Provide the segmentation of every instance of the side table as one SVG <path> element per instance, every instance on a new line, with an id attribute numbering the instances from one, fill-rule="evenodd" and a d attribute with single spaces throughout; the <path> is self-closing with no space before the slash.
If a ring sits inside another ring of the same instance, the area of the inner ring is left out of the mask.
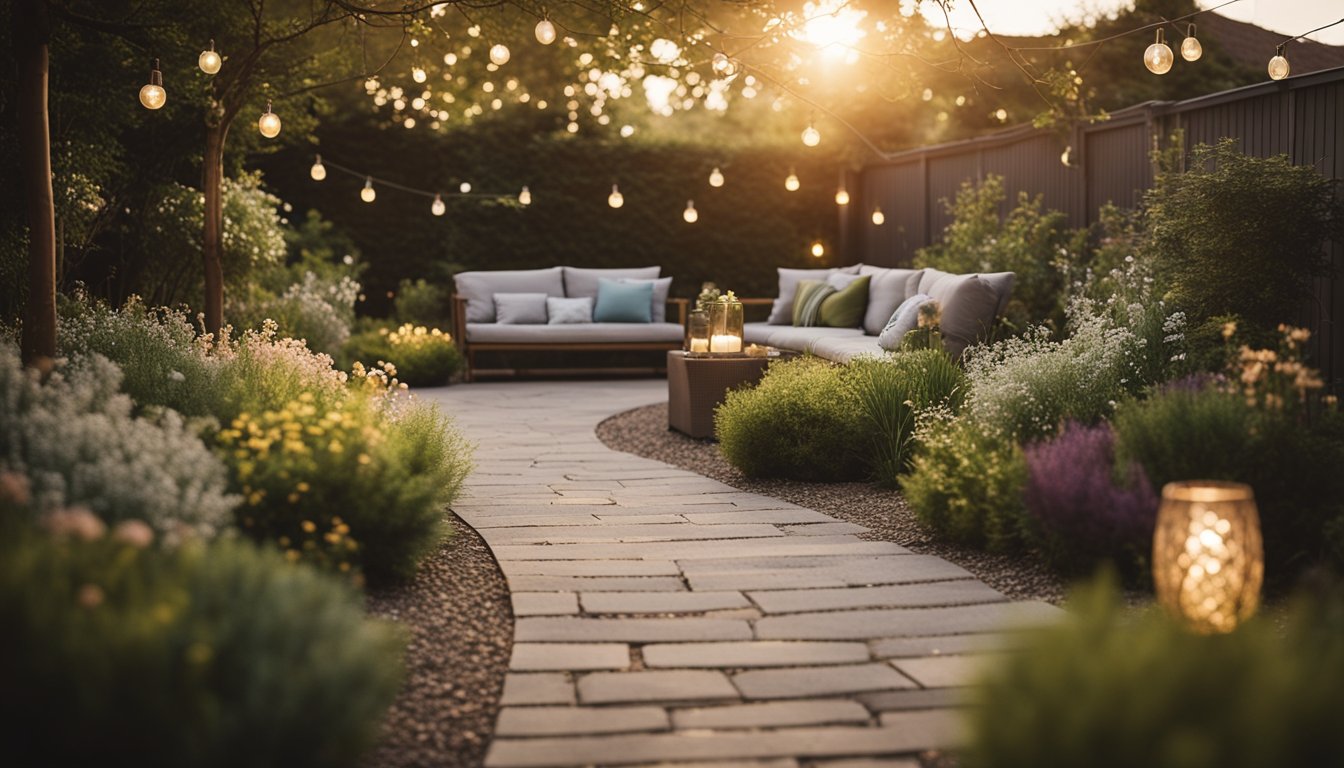
<path id="1" fill-rule="evenodd" d="M 746 384 L 754 384 L 762 378 L 770 359 L 766 357 L 690 357 L 683 351 L 669 351 L 667 355 L 668 403 L 668 426 L 695 438 L 712 438 L 714 434 L 714 410 L 724 401 L 728 391 Z"/>

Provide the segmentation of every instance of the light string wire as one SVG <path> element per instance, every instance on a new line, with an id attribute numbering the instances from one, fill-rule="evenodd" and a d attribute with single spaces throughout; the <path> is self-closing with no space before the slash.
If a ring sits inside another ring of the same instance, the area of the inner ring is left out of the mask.
<path id="1" fill-rule="evenodd" d="M 462 198 L 476 198 L 511 199 L 517 197 L 517 193 L 504 193 L 452 192 L 432 191 L 408 186 L 377 176 L 371 175 L 329 160 L 324 156 L 319 155 L 321 165 L 325 168 L 331 168 L 357 178 L 373 182 L 376 186 L 383 186 L 403 192 L 432 199 L 453 197 Z"/>

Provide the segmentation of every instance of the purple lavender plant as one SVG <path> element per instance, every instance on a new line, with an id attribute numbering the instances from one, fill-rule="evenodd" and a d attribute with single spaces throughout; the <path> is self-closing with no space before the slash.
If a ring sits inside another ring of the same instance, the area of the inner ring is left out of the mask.
<path id="1" fill-rule="evenodd" d="M 1115 469 L 1114 436 L 1109 424 L 1091 427 L 1069 422 L 1055 439 L 1026 447 L 1025 453 L 1028 475 L 1024 495 L 1027 508 L 1043 537 L 1047 555 L 1060 567 L 1070 571 L 1089 570 L 1101 560 L 1112 559 L 1123 568 L 1141 563 L 1147 556 L 1155 523 L 1158 499 L 1142 467 L 1133 461 L 1118 474 Z"/>

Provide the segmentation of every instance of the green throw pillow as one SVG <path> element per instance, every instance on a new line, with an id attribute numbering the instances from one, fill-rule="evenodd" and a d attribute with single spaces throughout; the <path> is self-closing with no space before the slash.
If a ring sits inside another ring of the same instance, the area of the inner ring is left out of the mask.
<path id="1" fill-rule="evenodd" d="M 828 297 L 836 293 L 836 288 L 824 281 L 802 280 L 798 284 L 793 306 L 793 326 L 808 327 L 818 325 L 821 306 Z"/>
<path id="2" fill-rule="evenodd" d="M 836 291 L 822 301 L 816 324 L 823 326 L 851 328 L 858 327 L 863 321 L 867 306 L 870 276 L 863 276 L 851 282 L 843 289 Z"/>

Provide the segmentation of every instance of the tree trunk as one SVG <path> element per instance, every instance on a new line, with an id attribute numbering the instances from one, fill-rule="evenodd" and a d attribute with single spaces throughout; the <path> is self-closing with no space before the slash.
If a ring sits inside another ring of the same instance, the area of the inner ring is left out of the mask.
<path id="1" fill-rule="evenodd" d="M 205 331 L 217 337 L 223 325 L 223 309 L 224 293 L 222 267 L 223 185 L 223 150 L 228 126 L 219 121 L 210 120 L 207 124 L 202 187 L 204 198 L 203 264 L 204 270 L 204 321 Z"/>
<path id="2" fill-rule="evenodd" d="M 30 365 L 56 356 L 56 249 L 48 109 L 48 52 L 50 25 L 44 0 L 14 0 L 12 7 L 12 39 L 17 67 L 16 114 L 20 161 L 20 184 L 29 232 L 29 286 L 22 331 L 22 359 Z"/>

